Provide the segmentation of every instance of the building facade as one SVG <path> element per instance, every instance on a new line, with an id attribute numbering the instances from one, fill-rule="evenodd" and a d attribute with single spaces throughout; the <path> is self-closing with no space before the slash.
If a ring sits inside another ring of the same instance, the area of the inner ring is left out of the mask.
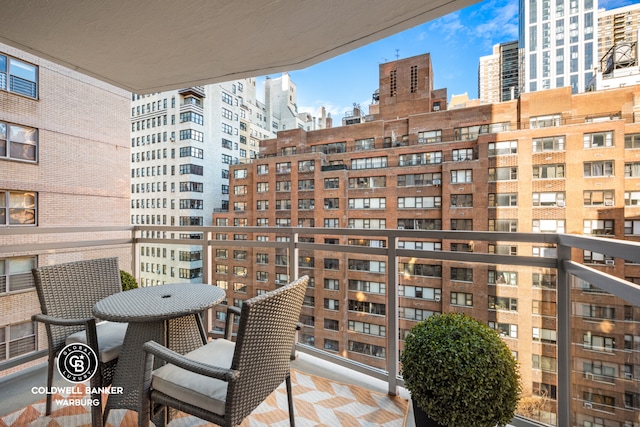
<path id="1" fill-rule="evenodd" d="M 570 87 L 521 95 L 518 100 L 454 110 L 425 112 L 425 100 L 417 100 L 412 111 L 409 102 L 380 102 L 377 120 L 339 128 L 307 132 L 300 129 L 280 132 L 276 139 L 261 142 L 260 157 L 250 164 L 232 166 L 230 204 L 240 207 L 232 213 L 215 215 L 217 225 L 230 225 L 238 219 L 251 226 L 323 227 L 326 234 L 301 235 L 301 241 L 352 246 L 385 247 L 386 240 L 340 235 L 340 229 L 462 230 L 582 234 L 637 240 L 640 233 L 640 170 L 637 158 L 640 154 L 640 87 L 572 95 Z M 429 261 L 428 251 L 461 251 L 538 257 L 555 253 L 556 247 L 499 241 L 484 243 L 452 239 L 401 239 L 398 247 L 425 250 L 425 259 L 399 259 L 399 342 L 417 322 L 439 312 L 459 311 L 480 319 L 498 331 L 519 360 L 525 397 L 539 402 L 533 417 L 555 426 L 556 354 L 555 310 L 557 273 L 555 269 L 471 264 L 453 260 Z M 578 426 L 637 427 L 640 413 L 638 382 L 640 375 L 640 310 L 598 289 L 597 285 L 575 280 L 572 285 L 573 411 Z M 386 258 L 373 255 L 299 250 L 298 270 L 312 278 L 303 309 L 301 341 L 383 370 L 386 365 Z M 290 280 L 286 250 L 241 247 L 214 253 L 215 284 L 228 290 L 228 300 L 234 304 Z M 586 251 L 572 254 L 573 260 L 639 283 L 640 266 Z M 248 236 L 260 241 L 282 241 L 284 235 L 268 232 Z M 381 67 L 380 93 L 385 93 L 391 67 Z M 219 312 L 216 323 L 221 329 L 224 313 Z M 216 236 L 232 240 L 241 237 L 237 236 Z"/>
<path id="2" fill-rule="evenodd" d="M 127 117 L 129 97 L 126 92 L 94 79 L 10 47 L 0 44 L 0 230 L 33 229 L 33 234 L 8 236 L 0 234 L 0 244 L 3 248 L 0 258 L 0 364 L 47 347 L 45 328 L 31 321 L 31 315 L 41 312 L 31 273 L 33 267 L 85 259 L 118 256 L 121 269 L 131 271 L 130 244 L 95 247 L 91 246 L 52 251 L 35 249 L 37 244 L 45 244 L 55 238 L 55 233 L 38 233 L 38 229 L 53 227 L 128 227 L 129 203 L 129 190 Z M 95 231 L 95 239 L 130 239 L 130 231 Z M 68 234 L 63 238 L 83 240 L 81 232 Z M 14 369 L 0 370 L 0 375 L 11 373 Z"/>
<path id="3" fill-rule="evenodd" d="M 565 0 L 553 2 L 545 0 L 521 0 L 519 12 L 520 82 L 520 93 L 570 86 L 573 94 L 584 92 L 587 84 L 593 75 L 593 69 L 598 61 L 598 21 L 597 16 L 598 4 L 597 0 Z"/>
<path id="4" fill-rule="evenodd" d="M 499 45 L 493 45 L 493 54 L 480 57 L 479 61 L 478 78 L 478 97 L 482 103 L 495 103 L 500 102 L 500 50 Z"/>
<path id="5" fill-rule="evenodd" d="M 486 56 L 480 58 L 478 86 L 478 94 L 479 98 L 482 103 L 493 103 L 512 100 L 517 98 L 519 94 L 519 56 L 518 41 L 498 44 L 493 46 L 493 54 Z"/>
<path id="6" fill-rule="evenodd" d="M 602 59 L 605 55 L 615 44 L 628 43 L 632 44 L 638 41 L 638 31 L 640 31 L 640 3 L 609 10 L 598 10 L 598 59 Z"/>

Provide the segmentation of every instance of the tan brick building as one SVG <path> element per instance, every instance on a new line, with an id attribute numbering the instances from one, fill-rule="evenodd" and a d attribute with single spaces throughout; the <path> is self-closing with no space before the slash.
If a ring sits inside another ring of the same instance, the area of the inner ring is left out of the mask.
<path id="1" fill-rule="evenodd" d="M 214 225 L 278 226 L 371 229 L 423 229 L 585 234 L 637 240 L 640 233 L 640 130 L 636 115 L 640 112 L 640 86 L 573 95 L 570 87 L 524 94 L 518 100 L 449 111 L 432 111 L 433 97 L 426 91 L 412 98 L 411 79 L 398 72 L 395 96 L 392 88 L 392 71 L 417 67 L 417 74 L 427 73 L 425 56 L 380 66 L 380 103 L 374 106 L 370 122 L 310 132 L 301 130 L 279 131 L 277 139 L 262 141 L 260 159 L 231 168 L 230 213 L 214 215 Z M 500 331 L 520 362 L 525 393 L 546 398 L 537 418 L 553 425 L 556 383 L 556 269 L 471 264 L 455 261 L 430 261 L 427 256 L 418 260 L 399 260 L 399 323 L 401 339 L 416 322 L 437 312 L 458 311 L 472 315 Z M 638 381 L 640 374 L 640 311 L 588 283 L 576 281 L 572 284 L 573 409 L 580 426 L 612 425 L 636 427 L 638 420 Z M 313 277 L 303 312 L 302 341 L 384 370 L 386 361 L 385 258 L 366 255 L 301 250 L 298 265 L 301 273 Z M 290 279 L 285 250 L 238 247 L 231 251 L 222 249 L 214 254 L 216 284 L 229 289 L 228 299 L 243 300 Z M 466 251 L 537 257 L 555 253 L 555 247 L 507 242 L 436 241 L 401 239 L 400 247 L 425 250 Z M 574 251 L 573 260 L 640 283 L 640 267 L 602 254 Z M 385 246 L 387 241 L 336 235 L 301 236 L 316 243 Z M 258 240 L 278 241 L 278 235 L 264 233 Z"/>
<path id="2" fill-rule="evenodd" d="M 131 236 L 129 231 L 100 231 L 89 237 L 80 233 L 73 234 L 38 233 L 38 229 L 52 227 L 72 227 L 129 226 L 129 110 L 130 94 L 94 79 L 4 45 L 0 46 L 0 364 L 38 349 L 46 348 L 46 335 L 43 328 L 38 329 L 29 318 L 40 310 L 30 271 L 33 266 L 109 256 L 119 256 L 121 268 L 131 271 L 131 245 L 116 245 L 101 248 L 92 246 L 42 251 L 30 245 L 87 240 L 124 239 Z M 18 228 L 32 229 L 35 233 L 7 235 Z M 0 371 L 0 376 L 10 373 L 10 369 Z"/>

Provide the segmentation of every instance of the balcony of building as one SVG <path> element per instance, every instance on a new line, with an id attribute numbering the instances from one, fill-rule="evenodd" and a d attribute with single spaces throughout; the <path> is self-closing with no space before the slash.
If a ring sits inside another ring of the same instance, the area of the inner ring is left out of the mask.
<path id="1" fill-rule="evenodd" d="M 358 386 L 384 395 L 405 397 L 399 359 L 405 335 L 412 325 L 434 313 L 449 311 L 465 312 L 486 322 L 500 333 L 519 360 L 524 391 L 519 415 L 511 423 L 515 426 L 596 426 L 637 427 L 640 420 L 639 384 L 640 376 L 640 288 L 635 277 L 640 277 L 640 243 L 612 239 L 551 233 L 536 233 L 264 227 L 140 227 L 64 228 L 0 228 L 0 258 L 29 254 L 105 249 L 116 245 L 129 247 L 136 277 L 156 277 L 152 283 L 191 281 L 177 276 L 160 278 L 143 248 L 149 247 L 202 251 L 198 260 L 202 282 L 226 287 L 228 304 L 275 287 L 301 274 L 310 274 L 316 282 L 308 289 L 297 350 L 302 355 L 292 366 L 300 372 Z M 20 356 L 0 361 L 0 371 L 5 373 L 30 366 L 1 380 L 1 391 L 11 394 L 38 381 L 36 361 L 41 363 L 45 349 L 39 348 Z M 222 323 L 215 306 L 205 314 L 205 325 L 211 338 L 220 335 Z M 506 242 L 519 249 L 514 256 L 489 253 L 488 246 Z M 106 232 L 116 232 L 129 237 L 102 239 Z M 236 265 L 228 273 L 217 265 Z M 34 242 L 28 245 L 14 243 L 24 239 Z M 599 258 L 615 260 L 611 263 L 598 263 Z M 18 408 L 30 403 L 19 399 Z M 462 241 L 468 249 L 458 252 Z M 262 268 L 269 276 L 256 274 Z M 5 413 L 9 403 L 0 403 Z"/>

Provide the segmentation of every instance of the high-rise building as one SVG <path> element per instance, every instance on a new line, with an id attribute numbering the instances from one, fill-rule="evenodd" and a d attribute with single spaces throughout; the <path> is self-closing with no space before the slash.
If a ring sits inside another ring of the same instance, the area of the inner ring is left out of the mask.
<path id="1" fill-rule="evenodd" d="M 318 124 L 313 116 L 297 112 L 296 87 L 287 73 L 278 78 L 267 78 L 265 82 L 265 103 L 257 99 L 256 79 L 249 79 L 140 96 L 132 95 L 131 113 L 131 225 L 212 226 L 212 212 L 229 211 L 229 165 L 244 163 L 258 156 L 259 140 L 268 139 L 283 129 L 315 130 Z M 164 245 L 146 245 L 140 255 L 140 279 L 143 286 L 179 280 L 202 281 L 202 254 L 200 249 L 186 245 L 178 249 Z M 175 238 L 200 239 L 202 234 L 187 231 Z"/>
<path id="2" fill-rule="evenodd" d="M 31 316 L 41 311 L 31 273 L 33 267 L 78 260 L 117 256 L 121 270 L 131 271 L 131 243 L 112 243 L 130 238 L 129 223 L 128 118 L 129 94 L 106 83 L 0 43 L 0 230 L 15 234 L 0 234 L 0 245 L 3 249 L 0 259 L 0 361 L 8 363 L 48 347 L 44 326 L 31 321 Z M 71 238 L 78 243 L 75 248 L 53 250 L 56 240 L 61 241 Z M 54 231 L 58 227 L 73 231 L 73 227 L 89 227 L 62 236 Z M 0 376 L 8 375 L 15 368 L 0 370 Z M 21 365 L 19 369 L 41 360 Z M 25 234 L 16 234 L 14 230 L 22 230 Z M 99 242 L 111 239 L 109 244 Z"/>
<path id="3" fill-rule="evenodd" d="M 597 0 L 560 0 L 553 2 L 546 0 L 520 0 L 519 17 L 519 44 L 521 57 L 520 80 L 520 93 L 570 86 L 573 93 L 584 92 L 587 84 L 593 75 L 593 70 L 597 62 L 598 43 L 597 39 L 598 29 L 597 13 L 598 5 Z"/>
<path id="4" fill-rule="evenodd" d="M 573 95 L 568 87 L 519 95 L 518 100 L 437 112 L 430 111 L 424 99 L 394 103 L 392 99 L 377 104 L 377 119 L 350 126 L 307 132 L 301 129 L 280 132 L 275 139 L 261 142 L 260 157 L 249 164 L 231 166 L 231 204 L 251 208 L 213 215 L 220 226 L 240 221 L 250 226 L 323 227 L 322 234 L 302 233 L 299 241 L 328 245 L 337 244 L 354 247 L 349 253 L 300 249 L 297 260 L 299 273 L 311 276 L 302 316 L 301 341 L 383 370 L 386 362 L 386 257 L 358 253 L 357 246 L 385 247 L 389 242 L 369 235 L 341 235 L 339 229 L 381 230 L 388 229 L 585 234 L 638 241 L 640 233 L 640 163 L 640 131 L 635 124 L 640 106 L 640 86 Z M 417 322 L 437 312 L 465 312 L 498 330 L 519 361 L 525 397 L 539 399 L 535 412 L 529 415 L 554 426 L 557 383 L 556 320 L 557 269 L 549 268 L 468 263 L 455 258 L 430 259 L 429 252 L 446 251 L 546 257 L 559 249 L 551 245 L 503 241 L 474 242 L 452 235 L 444 240 L 404 236 L 399 239 L 398 248 L 423 249 L 425 258 L 399 258 L 398 297 L 400 341 Z M 633 426 L 639 416 L 637 379 L 640 374 L 638 309 L 584 281 L 572 281 L 572 409 L 578 426 Z M 291 280 L 286 248 L 245 246 L 234 241 L 233 257 L 226 248 L 214 253 L 214 283 L 228 290 L 228 301 L 236 303 Z M 605 254 L 575 250 L 571 260 L 640 283 L 640 266 Z M 282 242 L 289 236 L 270 231 L 216 237 L 222 239 Z M 389 71 L 402 68 L 390 64 L 380 69 L 380 94 L 388 91 Z M 412 80 L 398 73 L 397 93 L 406 92 Z M 218 329 L 223 327 L 224 312 L 216 314 Z M 403 60 L 405 65 L 421 63 L 419 57 Z M 337 234 L 326 234 L 333 227 Z"/>
<path id="5" fill-rule="evenodd" d="M 638 41 L 638 31 L 640 31 L 640 3 L 609 10 L 602 9 L 598 11 L 598 60 L 602 59 L 611 48 L 616 44 L 627 43 L 633 44 Z"/>
<path id="6" fill-rule="evenodd" d="M 479 98 L 482 103 L 493 103 L 515 99 L 519 93 L 519 58 L 518 41 L 511 42 L 494 45 L 493 50 L 493 54 L 481 57 L 480 60 L 478 82 L 478 92 Z"/>
<path id="7" fill-rule="evenodd" d="M 500 101 L 500 49 L 499 45 L 493 45 L 493 54 L 480 57 L 479 61 L 478 76 L 478 97 L 482 103 L 495 103 Z"/>

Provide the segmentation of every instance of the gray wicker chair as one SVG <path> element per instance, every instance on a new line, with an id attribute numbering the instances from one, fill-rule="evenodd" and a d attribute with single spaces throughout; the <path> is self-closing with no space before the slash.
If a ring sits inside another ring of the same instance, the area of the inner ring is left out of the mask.
<path id="1" fill-rule="evenodd" d="M 126 324 L 104 323 L 97 326 L 92 311 L 94 304 L 101 299 L 114 293 L 122 291 L 118 258 L 103 258 L 41 267 L 32 270 L 42 313 L 32 316 L 33 320 L 45 323 L 48 341 L 48 358 L 47 387 L 52 388 L 55 361 L 57 354 L 69 343 L 83 342 L 90 346 L 98 354 L 99 365 L 98 372 L 90 381 L 92 387 L 103 387 L 110 384 L 114 373 L 118 355 L 126 329 Z M 92 407 L 92 425 L 102 426 L 101 405 Z M 46 415 L 51 414 L 52 395 L 47 393 L 46 404 Z M 101 394 L 97 393 L 91 397 L 101 402 Z"/>
<path id="2" fill-rule="evenodd" d="M 141 385 L 148 399 L 141 409 L 147 412 L 146 418 L 140 416 L 141 424 L 146 424 L 151 417 L 156 425 L 162 425 L 166 418 L 164 412 L 168 406 L 221 426 L 237 426 L 284 381 L 287 389 L 290 425 L 295 426 L 290 374 L 290 357 L 300 313 L 308 281 L 308 276 L 303 276 L 289 284 L 266 294 L 244 301 L 241 310 L 229 306 L 225 336 L 182 356 L 153 341 L 147 342 L 143 347 L 147 354 L 145 362 L 146 372 Z M 240 311 L 239 324 L 235 343 L 230 340 L 234 314 Z M 154 356 L 170 363 L 153 371 Z"/>

